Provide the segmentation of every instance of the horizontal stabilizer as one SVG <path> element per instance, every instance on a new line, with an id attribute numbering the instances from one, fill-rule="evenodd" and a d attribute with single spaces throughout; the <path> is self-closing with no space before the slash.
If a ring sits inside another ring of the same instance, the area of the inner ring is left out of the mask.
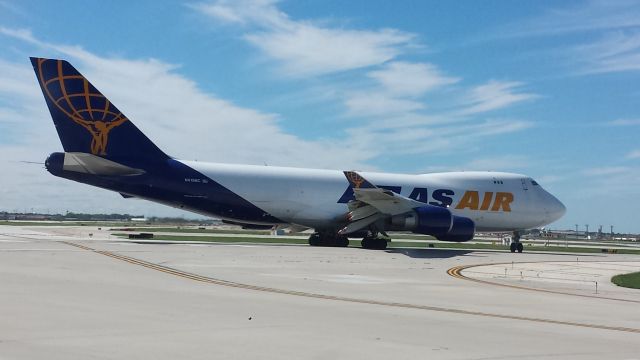
<path id="1" fill-rule="evenodd" d="M 133 176 L 145 174 L 144 170 L 134 168 L 94 155 L 86 153 L 64 153 L 64 158 L 62 170 L 95 175 L 112 176 Z"/>

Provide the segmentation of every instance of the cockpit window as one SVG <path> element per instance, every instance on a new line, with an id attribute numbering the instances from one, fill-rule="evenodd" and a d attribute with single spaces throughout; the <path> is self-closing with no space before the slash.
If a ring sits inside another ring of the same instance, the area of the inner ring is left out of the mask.
<path id="1" fill-rule="evenodd" d="M 536 181 L 532 179 L 531 181 L 532 185 L 537 186 L 539 185 Z"/>

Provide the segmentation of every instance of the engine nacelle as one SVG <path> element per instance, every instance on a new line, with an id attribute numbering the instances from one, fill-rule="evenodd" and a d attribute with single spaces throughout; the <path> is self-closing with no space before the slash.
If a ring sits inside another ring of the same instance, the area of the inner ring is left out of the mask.
<path id="1" fill-rule="evenodd" d="M 442 241 L 465 242 L 473 239 L 475 232 L 475 224 L 472 219 L 453 215 L 453 223 L 451 228 L 446 234 L 440 235 L 436 235 L 437 239 Z"/>
<path id="2" fill-rule="evenodd" d="M 447 209 L 442 207 L 431 205 L 427 205 L 425 206 L 416 208 L 412 211 L 406 214 L 394 216 L 391 220 L 391 224 L 394 229 L 429 235 L 443 234 L 449 232 L 452 226 L 453 218 L 451 212 Z"/>

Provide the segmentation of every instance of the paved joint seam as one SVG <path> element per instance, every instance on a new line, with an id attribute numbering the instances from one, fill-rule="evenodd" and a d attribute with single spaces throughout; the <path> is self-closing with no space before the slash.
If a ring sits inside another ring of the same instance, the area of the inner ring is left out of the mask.
<path id="1" fill-rule="evenodd" d="M 184 278 L 200 282 L 229 287 L 280 294 L 311 298 L 365 304 L 411 309 L 435 311 L 465 315 L 471 315 L 503 319 L 527 321 L 568 326 L 634 333 L 640 333 L 640 329 L 634 328 L 620 327 L 564 321 L 549 319 L 489 313 L 476 311 L 423 305 L 411 304 L 354 298 L 274 288 L 240 283 L 208 277 L 191 273 L 152 263 L 146 261 L 115 253 L 91 248 L 83 245 L 67 241 L 61 241 L 62 243 L 136 265 Z M 456 276 L 448 271 L 449 275 Z"/>

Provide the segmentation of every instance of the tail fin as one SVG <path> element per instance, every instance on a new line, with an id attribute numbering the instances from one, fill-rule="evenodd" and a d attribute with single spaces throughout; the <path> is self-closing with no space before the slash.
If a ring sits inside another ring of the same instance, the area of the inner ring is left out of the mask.
<path id="1" fill-rule="evenodd" d="M 349 182 L 351 187 L 355 189 L 358 189 L 362 188 L 364 189 L 369 188 L 373 188 L 373 189 L 377 188 L 376 186 L 371 183 L 355 171 L 345 171 L 343 172 Z"/>
<path id="2" fill-rule="evenodd" d="M 65 152 L 77 152 L 88 153 L 98 156 L 111 159 L 145 159 L 162 160 L 169 157 L 155 145 L 123 114 L 98 90 L 68 62 L 63 60 L 35 58 L 30 59 Z"/>

